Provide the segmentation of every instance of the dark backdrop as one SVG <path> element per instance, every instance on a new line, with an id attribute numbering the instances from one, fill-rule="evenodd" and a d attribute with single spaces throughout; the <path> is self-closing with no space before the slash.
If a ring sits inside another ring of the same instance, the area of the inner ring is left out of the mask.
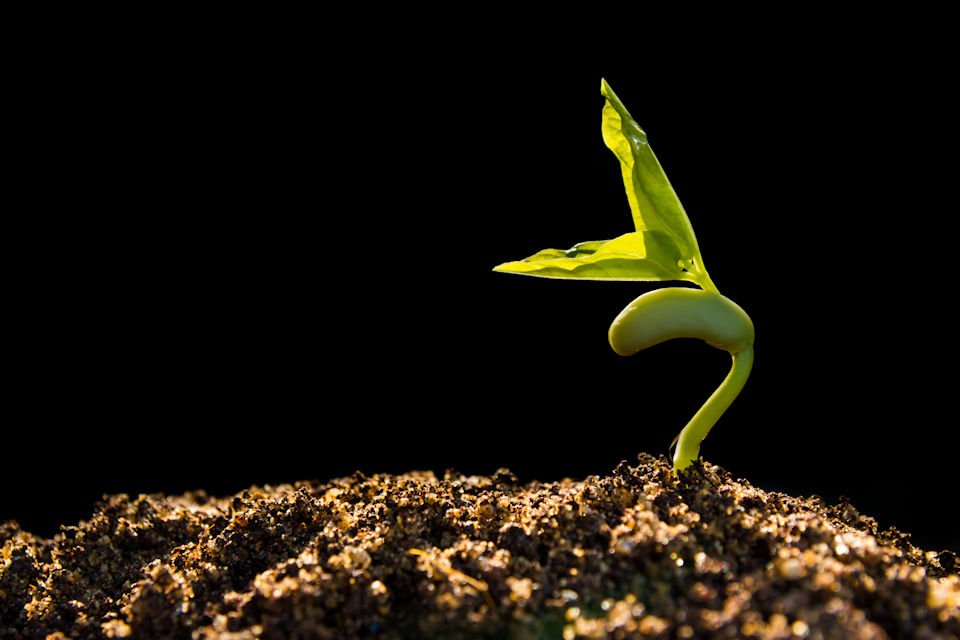
<path id="1" fill-rule="evenodd" d="M 936 52 L 879 42 L 831 51 L 819 37 L 782 43 L 773 34 L 760 42 L 717 41 L 686 63 L 666 43 L 648 44 L 644 55 L 504 49 L 496 37 L 394 47 L 362 64 L 349 51 L 281 38 L 264 45 L 254 38 L 183 47 L 166 40 L 133 55 L 91 43 L 80 61 L 62 56 L 19 98 L 9 210 L 20 212 L 5 314 L 7 387 L 0 514 L 44 534 L 84 516 L 103 492 L 237 491 L 251 484 L 425 468 L 485 474 L 505 465 L 525 479 L 601 474 L 641 451 L 660 454 L 729 368 L 727 355 L 699 343 L 676 341 L 627 359 L 611 353 L 606 327 L 623 306 L 651 285 L 553 281 L 493 274 L 490 267 L 543 249 L 614 236 L 632 230 L 617 163 L 601 141 L 599 80 L 605 75 L 644 128 L 693 221 L 709 271 L 722 291 L 749 311 L 757 327 L 756 366 L 748 387 L 702 446 L 705 457 L 764 488 L 851 498 L 861 510 L 909 532 L 923 545 L 955 548 L 956 352 L 952 311 L 955 255 L 948 225 L 955 212 L 955 120 Z"/>

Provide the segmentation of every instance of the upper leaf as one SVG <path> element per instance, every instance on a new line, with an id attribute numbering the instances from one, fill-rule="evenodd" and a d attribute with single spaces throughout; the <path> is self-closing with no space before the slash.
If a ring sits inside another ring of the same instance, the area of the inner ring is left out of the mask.
<path id="1" fill-rule="evenodd" d="M 606 81 L 601 80 L 601 92 L 606 99 L 602 114 L 602 134 L 605 143 L 620 161 L 623 180 L 635 226 L 638 231 L 645 230 L 661 231 L 671 236 L 684 260 L 695 260 L 696 265 L 702 268 L 702 261 L 694 232 L 684 209 L 652 149 L 648 143 L 646 134 L 632 117 Z"/>
<path id="2" fill-rule="evenodd" d="M 716 290 L 703 266 L 695 235 L 685 212 L 647 140 L 646 134 L 633 119 L 604 79 L 600 89 L 606 99 L 602 114 L 602 133 L 604 141 L 620 161 L 623 179 L 636 230 L 612 240 L 581 243 L 569 250 L 546 249 L 523 260 L 501 264 L 494 270 L 540 277 L 615 280 L 685 280 L 694 282 L 706 289 Z"/>

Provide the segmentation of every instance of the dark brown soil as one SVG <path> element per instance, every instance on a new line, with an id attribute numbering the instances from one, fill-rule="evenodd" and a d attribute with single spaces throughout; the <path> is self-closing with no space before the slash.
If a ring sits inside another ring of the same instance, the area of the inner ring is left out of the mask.
<path id="1" fill-rule="evenodd" d="M 451 473 L 441 480 L 428 473 L 340 479 L 329 483 L 257 488 L 221 500 L 200 494 L 106 498 L 89 520 L 49 540 L 39 539 L 9 523 L 0 526 L 0 637 L 5 638 L 191 638 L 503 637 L 508 638 L 752 638 L 960 638 L 960 578 L 955 554 L 920 551 L 896 530 L 878 531 L 876 523 L 849 504 L 826 505 L 819 499 L 764 492 L 712 465 L 699 463 L 677 480 L 665 459 L 641 455 L 637 467 L 623 463 L 608 477 L 521 486 L 505 469 L 492 477 L 466 477 Z"/>

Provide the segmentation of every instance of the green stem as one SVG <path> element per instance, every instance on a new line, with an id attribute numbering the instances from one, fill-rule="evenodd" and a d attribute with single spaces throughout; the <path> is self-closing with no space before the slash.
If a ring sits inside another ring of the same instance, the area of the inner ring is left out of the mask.
<path id="1" fill-rule="evenodd" d="M 705 291 L 719 295 L 719 291 L 709 276 L 704 270 L 696 274 L 696 282 Z"/>
<path id="2" fill-rule="evenodd" d="M 732 368 L 724 380 L 679 434 L 674 459 L 674 469 L 683 470 L 699 457 L 700 444 L 720 417 L 729 407 L 741 391 L 749 376 L 753 363 L 753 348 L 749 347 L 738 353 L 732 353 Z"/>
<path id="3" fill-rule="evenodd" d="M 690 260 L 690 270 L 694 276 L 694 280 L 703 290 L 720 295 L 720 293 L 718 289 L 703 266 L 703 262 L 702 257 L 698 253 L 694 258 Z"/>

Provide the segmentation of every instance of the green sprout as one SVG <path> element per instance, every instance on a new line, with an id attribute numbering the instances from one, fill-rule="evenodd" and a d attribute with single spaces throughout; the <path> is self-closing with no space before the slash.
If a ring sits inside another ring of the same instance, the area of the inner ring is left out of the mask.
<path id="1" fill-rule="evenodd" d="M 677 446 L 673 461 L 675 470 L 683 470 L 699 457 L 700 443 L 743 388 L 753 365 L 754 328 L 752 321 L 742 308 L 719 292 L 706 270 L 694 232 L 686 213 L 647 140 L 646 134 L 633 119 L 606 81 L 601 80 L 601 93 L 606 98 L 602 113 L 602 133 L 605 144 L 618 158 L 636 231 L 605 241 L 582 242 L 567 250 L 546 249 L 520 261 L 508 262 L 495 267 L 495 271 L 550 278 L 633 281 L 688 281 L 700 289 L 675 287 L 654 290 L 637 297 L 613 321 L 607 335 L 615 353 L 625 356 L 674 338 L 697 338 L 732 355 L 732 368 L 724 380 L 673 441 Z"/>

